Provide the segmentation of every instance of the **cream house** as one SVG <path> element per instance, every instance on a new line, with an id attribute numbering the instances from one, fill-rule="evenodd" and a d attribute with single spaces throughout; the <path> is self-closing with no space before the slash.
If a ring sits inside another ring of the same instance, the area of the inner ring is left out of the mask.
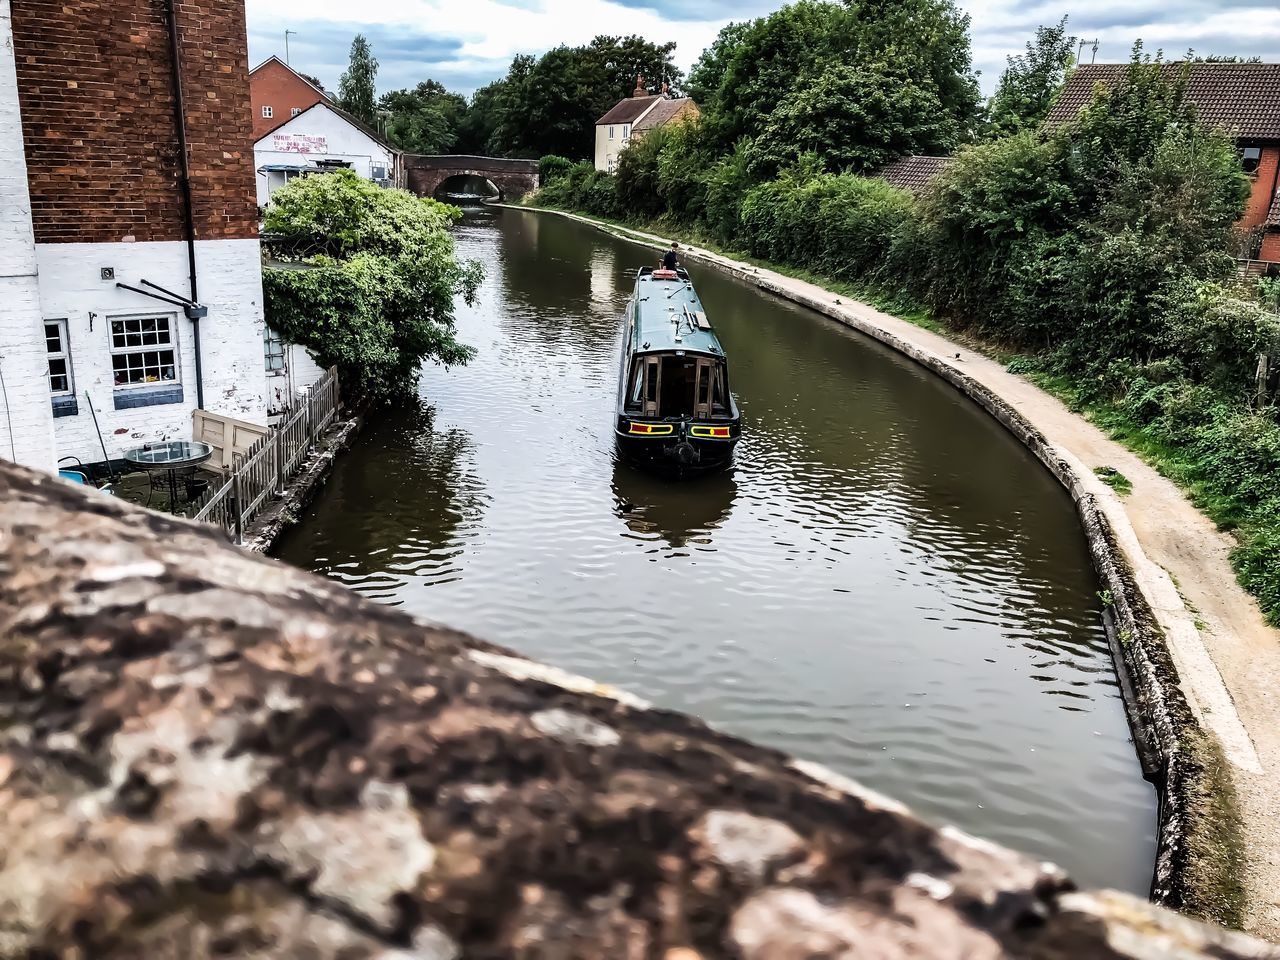
<path id="1" fill-rule="evenodd" d="M 639 80 L 632 96 L 621 101 L 598 120 L 596 125 L 594 165 L 597 170 L 615 173 L 619 153 L 634 139 L 642 137 L 648 130 L 674 122 L 681 122 L 698 117 L 700 111 L 696 103 L 689 97 L 672 98 L 667 94 L 665 84 L 661 94 L 650 95 Z"/>

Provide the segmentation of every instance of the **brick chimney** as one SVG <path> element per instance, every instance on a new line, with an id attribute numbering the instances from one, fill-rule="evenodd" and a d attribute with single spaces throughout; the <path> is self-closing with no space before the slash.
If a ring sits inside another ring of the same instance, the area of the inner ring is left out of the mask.
<path id="1" fill-rule="evenodd" d="M 644 97 L 649 96 L 644 85 L 644 80 L 642 74 L 637 74 L 636 82 L 636 86 L 633 92 L 633 97 Z"/>

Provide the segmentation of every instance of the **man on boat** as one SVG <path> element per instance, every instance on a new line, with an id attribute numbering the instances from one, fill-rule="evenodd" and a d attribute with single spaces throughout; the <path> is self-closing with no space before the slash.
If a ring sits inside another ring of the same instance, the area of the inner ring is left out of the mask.
<path id="1" fill-rule="evenodd" d="M 679 258 L 677 253 L 678 247 L 678 243 L 674 241 L 671 244 L 670 249 L 665 252 L 662 258 L 662 267 L 667 270 L 676 271 L 679 265 Z"/>

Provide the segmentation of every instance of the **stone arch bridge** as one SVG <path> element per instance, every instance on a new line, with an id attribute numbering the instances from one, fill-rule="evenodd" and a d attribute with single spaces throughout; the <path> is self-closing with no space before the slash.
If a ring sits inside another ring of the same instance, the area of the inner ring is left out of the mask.
<path id="1" fill-rule="evenodd" d="M 456 176 L 471 175 L 487 179 L 496 187 L 502 200 L 512 199 L 533 191 L 538 187 L 538 162 L 534 160 L 519 160 L 466 155 L 407 155 L 403 159 L 406 187 L 417 195 L 431 197 L 446 180 Z"/>

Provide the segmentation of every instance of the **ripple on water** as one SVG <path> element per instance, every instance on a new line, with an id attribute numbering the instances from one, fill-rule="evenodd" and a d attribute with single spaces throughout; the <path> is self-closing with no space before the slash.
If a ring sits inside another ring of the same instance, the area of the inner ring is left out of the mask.
<path id="1" fill-rule="evenodd" d="M 373 597 L 700 715 L 719 726 L 831 766 L 940 819 L 1065 864 L 1081 881 L 1145 892 L 1153 851 L 1154 802 L 1129 740 L 1082 536 L 1068 497 L 1020 447 L 946 385 L 853 333 L 717 275 L 698 270 L 694 279 L 731 357 L 731 383 L 744 411 L 747 432 L 733 473 L 673 486 L 614 464 L 610 429 L 621 310 L 644 252 L 557 220 L 485 211 L 463 221 L 459 251 L 487 264 L 478 306 L 458 306 L 458 333 L 479 352 L 466 369 L 424 371 L 421 408 L 376 416 L 280 553 Z"/>

